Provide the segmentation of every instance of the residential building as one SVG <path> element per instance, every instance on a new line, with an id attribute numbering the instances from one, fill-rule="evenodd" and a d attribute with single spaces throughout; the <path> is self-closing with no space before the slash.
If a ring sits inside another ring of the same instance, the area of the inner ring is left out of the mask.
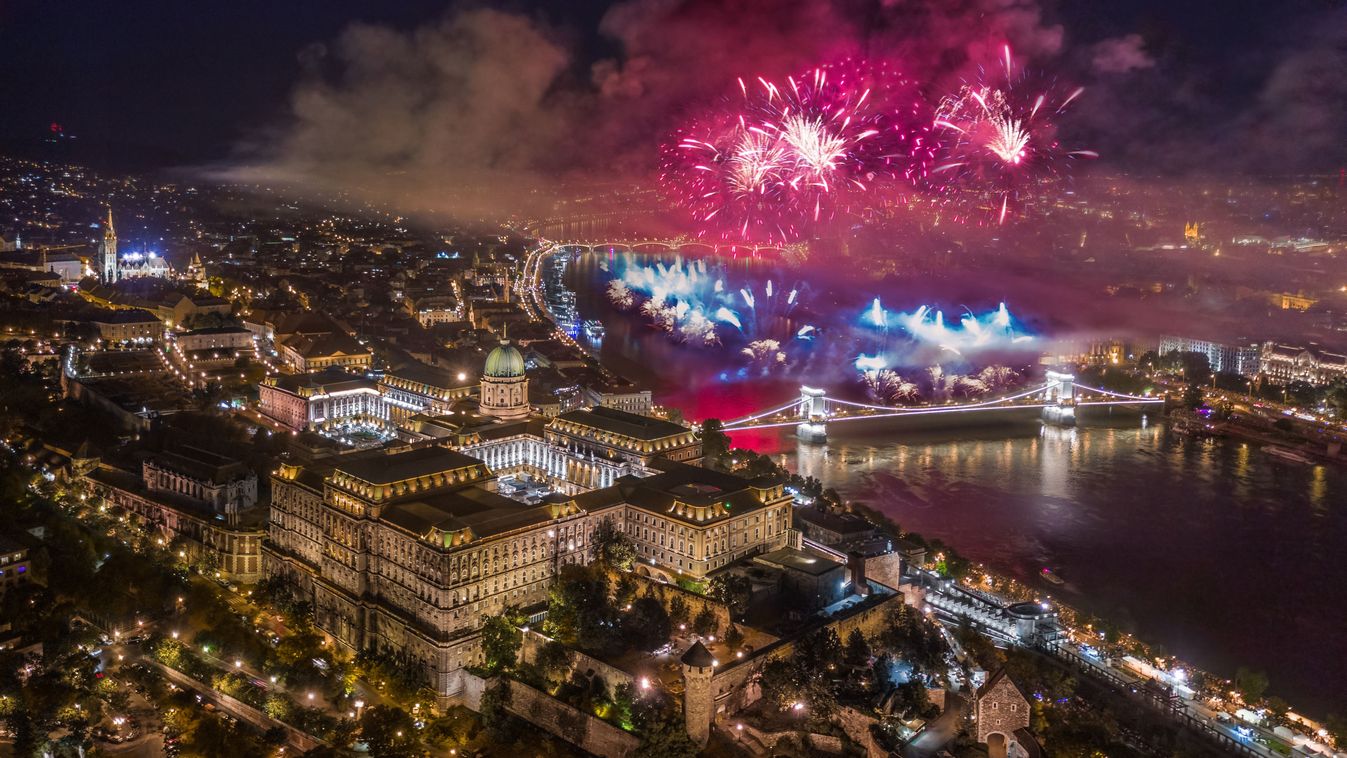
<path id="1" fill-rule="evenodd" d="M 256 582 L 262 578 L 261 548 L 265 531 L 265 509 L 257 507 L 257 481 L 254 473 L 240 469 L 237 463 L 203 451 L 188 448 L 174 454 L 160 454 L 143 463 L 140 474 L 103 464 L 86 476 L 95 496 L 155 532 L 169 549 L 177 551 L 181 559 L 206 565 L 239 582 Z"/>
<path id="2" fill-rule="evenodd" d="M 297 335 L 286 339 L 278 345 L 282 359 L 291 370 L 301 373 L 312 372 L 337 367 L 356 370 L 367 369 L 372 366 L 373 353 L 343 331 L 319 335 Z"/>
<path id="3" fill-rule="evenodd" d="M 22 545 L 5 536 L 0 535 L 0 596 L 4 595 L 8 590 L 30 582 L 32 578 L 28 549 Z"/>
<path id="4" fill-rule="evenodd" d="M 648 389 L 641 389 L 630 383 L 605 383 L 584 387 L 584 393 L 587 401 L 594 406 L 622 411 L 633 414 L 646 415 L 653 412 L 652 392 Z"/>
<path id="5" fill-rule="evenodd" d="M 1190 352 L 1203 354 L 1207 357 L 1211 370 L 1216 373 L 1226 373 L 1253 376 L 1259 372 L 1262 349 L 1255 343 L 1244 345 L 1234 345 L 1184 337 L 1166 335 L 1161 337 L 1157 353 L 1162 356 L 1172 352 Z"/>
<path id="6" fill-rule="evenodd" d="M 148 491 L 156 493 L 169 492 L 185 496 L 200 502 L 219 514 L 235 514 L 253 507 L 258 503 L 257 475 L 240 461 L 191 446 L 183 446 L 172 452 L 163 452 L 145 460 L 143 464 L 142 478 Z"/>
<path id="7" fill-rule="evenodd" d="M 164 335 L 164 326 L 158 317 L 148 311 L 137 309 L 101 310 L 89 320 L 98 329 L 100 337 L 105 343 L 131 343 L 135 342 L 146 343 L 159 341 Z"/>
<path id="8" fill-rule="evenodd" d="M 823 545 L 836 546 L 870 537 L 875 533 L 875 527 L 865 519 L 853 513 L 835 513 L 822 510 L 815 507 L 806 506 L 795 509 L 794 520 L 795 528 L 800 531 L 804 538 Z"/>
<path id="9" fill-rule="evenodd" d="M 379 389 L 386 401 L 393 405 L 392 414 L 393 419 L 415 413 L 443 413 L 448 411 L 454 403 L 470 398 L 477 388 L 477 378 L 471 373 L 464 371 L 455 372 L 414 361 L 409 361 L 385 372 L 378 382 Z"/>
<path id="10" fill-rule="evenodd" d="M 772 569 L 780 573 L 784 586 L 802 605 L 794 610 L 806 612 L 826 607 L 850 594 L 847 566 L 823 555 L 786 546 L 755 557 L 753 562 Z"/>

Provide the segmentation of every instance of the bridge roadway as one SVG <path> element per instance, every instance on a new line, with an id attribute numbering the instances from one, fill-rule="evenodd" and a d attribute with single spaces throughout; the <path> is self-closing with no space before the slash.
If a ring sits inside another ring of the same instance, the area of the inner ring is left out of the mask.
<path id="1" fill-rule="evenodd" d="M 1056 423 L 1072 424 L 1078 408 L 1096 406 L 1162 406 L 1164 398 L 1131 395 L 1078 384 L 1072 374 L 1050 371 L 1044 383 L 1009 395 L 986 400 L 921 406 L 882 406 L 831 398 L 821 389 L 802 386 L 799 399 L 724 422 L 723 429 L 730 431 L 796 426 L 802 438 L 825 439 L 827 424 L 856 420 L 980 413 L 998 413 L 1017 410 L 1038 410 L 1045 420 Z"/>

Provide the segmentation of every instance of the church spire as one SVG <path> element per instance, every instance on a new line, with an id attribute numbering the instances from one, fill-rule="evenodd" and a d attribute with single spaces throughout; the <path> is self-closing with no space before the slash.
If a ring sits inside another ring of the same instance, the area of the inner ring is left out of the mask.
<path id="1" fill-rule="evenodd" d="M 107 209 L 107 216 L 103 231 L 102 239 L 98 246 L 98 260 L 100 277 L 105 284 L 115 283 L 119 277 L 117 258 L 117 241 L 110 204 Z"/>

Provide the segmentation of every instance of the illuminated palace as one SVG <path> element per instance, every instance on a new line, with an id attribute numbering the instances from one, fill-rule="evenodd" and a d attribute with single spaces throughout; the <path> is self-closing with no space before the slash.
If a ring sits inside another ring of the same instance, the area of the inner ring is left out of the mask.
<path id="1" fill-rule="evenodd" d="M 701 578 L 739 558 L 785 547 L 791 518 L 791 499 L 778 481 L 752 481 L 689 464 L 701 457 L 700 443 L 686 426 L 606 408 L 570 412 L 549 421 L 534 415 L 518 418 L 516 389 L 524 372 L 506 348 L 488 359 L 486 375 L 498 381 L 496 398 L 514 422 L 477 416 L 483 422 L 451 438 L 414 442 L 400 448 L 334 456 L 303 465 L 284 465 L 272 475 L 270 517 L 262 564 L 266 575 L 284 580 L 314 605 L 317 628 L 349 650 L 378 649 L 422 669 L 441 696 L 459 692 L 464 668 L 481 662 L 479 634 L 482 619 L 510 605 L 528 608 L 544 604 L 549 585 L 564 564 L 588 561 L 592 531 L 605 518 L 631 536 L 640 558 L 638 572 L 667 581 L 683 576 Z M 296 427 L 342 411 L 327 406 L 315 417 L 309 401 L 366 403 L 357 413 L 380 413 L 368 404 L 381 394 L 373 381 L 346 376 L 346 383 L 309 380 L 322 387 L 286 412 L 277 406 L 274 414 Z"/>
<path id="2" fill-rule="evenodd" d="M 756 482 L 661 458 L 653 462 L 659 469 L 624 475 L 611 486 L 578 495 L 551 494 L 532 504 L 503 496 L 497 475 L 481 460 L 439 445 L 388 453 L 376 451 L 336 457 L 324 465 L 284 466 L 273 475 L 270 526 L 262 564 L 268 576 L 282 578 L 313 603 L 317 628 L 350 650 L 378 649 L 422 669 L 439 694 L 448 696 L 462 689 L 461 670 L 482 661 L 479 640 L 482 619 L 510 605 L 526 608 L 545 603 L 548 586 L 563 565 L 588 561 L 591 534 L 605 518 L 632 536 L 641 560 L 638 572 L 667 579 L 683 575 L 699 578 L 733 560 L 785 546 L 790 525 L 791 499 L 779 482 Z"/>

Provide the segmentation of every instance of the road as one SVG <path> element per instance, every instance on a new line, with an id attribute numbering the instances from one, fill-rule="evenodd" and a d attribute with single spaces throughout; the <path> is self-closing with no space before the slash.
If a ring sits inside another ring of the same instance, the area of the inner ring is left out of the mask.
<path id="1" fill-rule="evenodd" d="M 928 723 L 904 748 L 904 758 L 928 758 L 935 755 L 956 736 L 968 708 L 968 702 L 960 695 L 950 692 L 946 696 L 946 708 L 935 720 Z"/>

